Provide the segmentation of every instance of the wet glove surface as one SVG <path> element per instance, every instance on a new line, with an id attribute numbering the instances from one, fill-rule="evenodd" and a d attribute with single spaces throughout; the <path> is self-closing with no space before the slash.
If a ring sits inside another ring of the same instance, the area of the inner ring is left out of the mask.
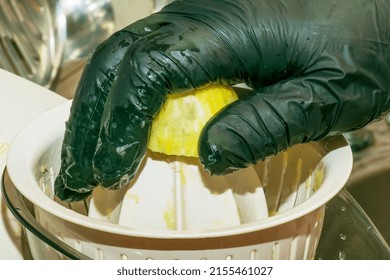
<path id="1" fill-rule="evenodd" d="M 245 82 L 254 92 L 229 105 L 209 122 L 202 132 L 199 143 L 199 156 L 206 169 L 213 174 L 224 174 L 256 163 L 293 145 L 320 139 L 328 135 L 357 129 L 383 116 L 390 108 L 389 80 L 390 76 L 390 5 L 388 1 L 350 0 L 304 0 L 300 1 L 282 0 L 255 1 L 243 0 L 175 1 L 161 11 L 131 25 L 115 34 L 96 49 L 85 68 L 74 98 L 62 148 L 61 171 L 54 184 L 57 197 L 67 201 L 79 200 L 89 195 L 97 185 L 113 189 L 122 187 L 133 178 L 145 154 L 152 120 L 158 113 L 168 94 L 200 87 L 212 83 L 230 85 Z"/>

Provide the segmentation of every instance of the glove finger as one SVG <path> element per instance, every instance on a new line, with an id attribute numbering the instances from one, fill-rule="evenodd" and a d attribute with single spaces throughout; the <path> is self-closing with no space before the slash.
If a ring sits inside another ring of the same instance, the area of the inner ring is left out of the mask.
<path id="1" fill-rule="evenodd" d="M 208 123 L 202 132 L 199 144 L 199 154 L 202 163 L 211 174 L 227 174 L 237 169 L 246 167 L 263 160 L 270 155 L 274 155 L 296 144 L 318 140 L 328 135 L 342 133 L 359 128 L 374 120 L 383 116 L 390 108 L 390 94 L 378 77 L 372 76 L 361 77 L 361 82 L 358 87 L 352 82 L 355 81 L 354 74 L 335 75 L 327 73 L 317 73 L 303 78 L 296 78 L 267 87 L 228 106 Z M 347 79 L 352 83 L 346 83 Z"/>
<path id="2" fill-rule="evenodd" d="M 118 65 L 129 46 L 141 37 L 159 27 L 158 22 L 154 22 L 152 17 L 135 23 L 115 33 L 108 39 L 99 46 L 96 49 L 89 59 L 87 64 L 84 69 L 73 100 L 69 118 L 66 124 L 66 129 L 62 146 L 61 155 L 61 166 L 59 174 L 56 178 L 55 183 L 56 196 L 64 200 L 79 200 L 87 197 L 98 183 L 94 177 L 92 165 L 92 158 L 95 151 L 101 124 L 101 119 L 108 94 L 116 75 Z"/>

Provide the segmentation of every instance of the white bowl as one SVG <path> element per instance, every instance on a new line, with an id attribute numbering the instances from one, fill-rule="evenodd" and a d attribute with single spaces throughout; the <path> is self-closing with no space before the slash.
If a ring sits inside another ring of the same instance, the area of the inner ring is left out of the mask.
<path id="1" fill-rule="evenodd" d="M 7 161 L 7 171 L 14 185 L 35 207 L 35 214 L 38 222 L 54 235 L 75 249 L 92 258 L 101 259 L 313 259 L 321 231 L 326 203 L 339 192 L 349 178 L 353 163 L 352 153 L 345 139 L 341 136 L 330 137 L 317 142 L 298 145 L 255 166 L 256 171 L 265 189 L 270 217 L 259 221 L 209 229 L 173 230 L 141 229 L 112 223 L 108 220 L 89 218 L 82 208 L 83 203 L 76 203 L 68 210 L 67 204 L 59 202 L 46 195 L 47 181 L 43 182 L 42 170 L 50 171 L 50 180 L 55 177 L 59 169 L 61 147 L 65 125 L 69 113 L 70 101 L 44 113 L 30 123 L 16 136 L 9 149 Z M 41 250 L 35 258 L 53 258 L 52 253 Z"/>

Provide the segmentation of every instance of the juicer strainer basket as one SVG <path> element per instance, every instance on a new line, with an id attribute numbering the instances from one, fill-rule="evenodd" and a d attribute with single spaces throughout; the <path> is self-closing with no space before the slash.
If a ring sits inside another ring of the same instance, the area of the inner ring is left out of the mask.
<path id="1" fill-rule="evenodd" d="M 27 125 L 15 138 L 8 152 L 7 170 L 12 182 L 21 194 L 34 205 L 34 211 L 37 221 L 51 234 L 72 248 L 93 259 L 313 259 L 321 232 L 326 203 L 339 192 L 349 177 L 352 166 L 352 153 L 345 139 L 341 136 L 332 137 L 316 142 L 298 145 L 253 167 L 264 190 L 269 217 L 253 221 L 238 222 L 237 224 L 225 224 L 219 220 L 219 224 L 207 227 L 179 228 L 172 227 L 172 209 L 167 202 L 167 209 L 156 208 L 156 214 L 162 214 L 168 228 L 134 226 L 120 222 L 123 211 L 130 211 L 123 205 L 126 195 L 136 201 L 140 198 L 129 194 L 132 188 L 112 192 L 97 189 L 90 200 L 69 204 L 58 201 L 52 197 L 52 183 L 59 169 L 61 144 L 66 120 L 69 113 L 70 101 L 46 112 Z M 140 173 L 153 172 L 156 185 L 165 185 L 158 168 L 160 159 L 151 156 L 144 159 L 157 164 L 145 164 Z M 229 215 L 224 209 L 199 200 L 199 212 L 207 215 L 216 212 L 217 217 Z M 48 247 L 43 246 L 38 249 L 35 243 L 35 258 L 44 258 L 53 259 L 61 256 L 53 254 Z M 209 191 L 209 196 L 226 196 L 226 192 L 235 192 L 235 190 Z M 101 216 L 95 214 L 88 216 L 88 211 L 92 204 L 95 210 L 100 209 Z M 155 193 L 157 197 L 165 197 L 164 189 L 157 188 Z M 147 225 L 151 215 L 142 212 L 137 215 L 145 218 Z M 238 220 L 245 214 L 239 213 Z M 146 202 L 149 197 L 142 197 Z M 182 204 L 188 203 L 183 199 Z"/>

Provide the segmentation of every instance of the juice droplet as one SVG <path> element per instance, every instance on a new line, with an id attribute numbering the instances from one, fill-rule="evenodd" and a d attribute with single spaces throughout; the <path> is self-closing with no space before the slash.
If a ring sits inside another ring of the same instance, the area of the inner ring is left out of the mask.
<path id="1" fill-rule="evenodd" d="M 340 239 L 344 241 L 348 238 L 347 237 L 346 234 L 342 233 L 340 235 Z"/>
<path id="2" fill-rule="evenodd" d="M 345 251 L 339 251 L 339 259 L 341 260 L 345 260 L 346 255 Z"/>

